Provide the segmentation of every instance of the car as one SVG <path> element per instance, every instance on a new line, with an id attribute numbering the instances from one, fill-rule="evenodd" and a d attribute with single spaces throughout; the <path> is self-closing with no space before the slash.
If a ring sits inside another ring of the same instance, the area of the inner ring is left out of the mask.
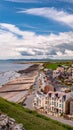
<path id="1" fill-rule="evenodd" d="M 23 103 L 23 106 L 26 106 L 26 103 Z"/>

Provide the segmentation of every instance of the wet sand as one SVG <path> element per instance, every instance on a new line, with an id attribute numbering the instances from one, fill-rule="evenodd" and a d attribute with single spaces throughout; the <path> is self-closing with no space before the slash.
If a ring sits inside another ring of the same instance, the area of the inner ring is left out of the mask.
<path id="1" fill-rule="evenodd" d="M 0 88 L 0 97 L 2 97 L 8 100 L 8 101 L 17 102 L 17 103 L 23 101 L 21 100 L 25 99 L 28 94 L 29 90 L 34 83 L 37 76 L 38 76 L 39 67 L 40 66 L 35 64 L 31 66 L 25 70 L 21 70 L 17 72 L 21 74 L 21 76 L 17 78 L 16 78 L 13 80 L 9 82 L 4 85 L 2 85 L 4 86 Z"/>

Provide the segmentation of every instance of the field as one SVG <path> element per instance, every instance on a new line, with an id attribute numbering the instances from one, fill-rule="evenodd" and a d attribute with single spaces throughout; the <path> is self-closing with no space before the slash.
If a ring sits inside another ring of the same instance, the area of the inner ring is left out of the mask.
<path id="1" fill-rule="evenodd" d="M 49 68 L 53 70 L 54 70 L 59 66 L 64 65 L 69 66 L 73 64 L 73 61 L 64 61 L 58 62 L 60 61 L 56 61 L 54 62 L 46 62 L 43 64 L 44 68 Z"/>
<path id="2" fill-rule="evenodd" d="M 37 112 L 29 110 L 30 109 L 25 109 L 19 104 L 12 103 L 5 100 L 1 98 L 0 99 L 0 111 L 7 114 L 9 116 L 13 118 L 18 122 L 16 123 L 22 123 L 24 126 L 26 130 L 59 130 L 57 129 L 62 130 L 73 130 L 73 128 L 69 126 L 63 124 L 48 118 L 42 115 L 37 113 Z"/>

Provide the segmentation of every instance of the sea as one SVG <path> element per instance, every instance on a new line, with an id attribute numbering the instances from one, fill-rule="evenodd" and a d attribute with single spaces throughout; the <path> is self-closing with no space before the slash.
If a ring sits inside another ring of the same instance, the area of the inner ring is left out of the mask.
<path id="1" fill-rule="evenodd" d="M 2 85 L 3 85 L 11 80 L 16 78 L 20 76 L 20 74 L 16 72 L 19 70 L 23 70 L 29 67 L 30 66 L 32 65 L 30 64 L 25 64 L 27 63 L 24 64 L 11 62 L 9 61 L 0 61 L 0 87 L 2 87 Z"/>

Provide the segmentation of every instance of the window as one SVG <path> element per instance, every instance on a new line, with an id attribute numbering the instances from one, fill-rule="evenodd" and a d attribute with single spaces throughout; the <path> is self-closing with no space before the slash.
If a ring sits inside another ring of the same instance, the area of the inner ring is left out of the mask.
<path id="1" fill-rule="evenodd" d="M 63 113 L 61 112 L 63 111 L 59 110 L 60 113 Z"/>
<path id="2" fill-rule="evenodd" d="M 47 104 L 49 102 L 47 101 L 44 103 Z"/>
<path id="3" fill-rule="evenodd" d="M 54 105 L 54 102 L 52 102 L 52 105 Z"/>
<path id="4" fill-rule="evenodd" d="M 60 103 L 59 105 L 60 109 L 62 106 Z"/>
<path id="5" fill-rule="evenodd" d="M 53 100 L 54 100 L 53 96 L 52 99 Z"/>
<path id="6" fill-rule="evenodd" d="M 61 103 L 61 100 L 60 101 Z"/>

